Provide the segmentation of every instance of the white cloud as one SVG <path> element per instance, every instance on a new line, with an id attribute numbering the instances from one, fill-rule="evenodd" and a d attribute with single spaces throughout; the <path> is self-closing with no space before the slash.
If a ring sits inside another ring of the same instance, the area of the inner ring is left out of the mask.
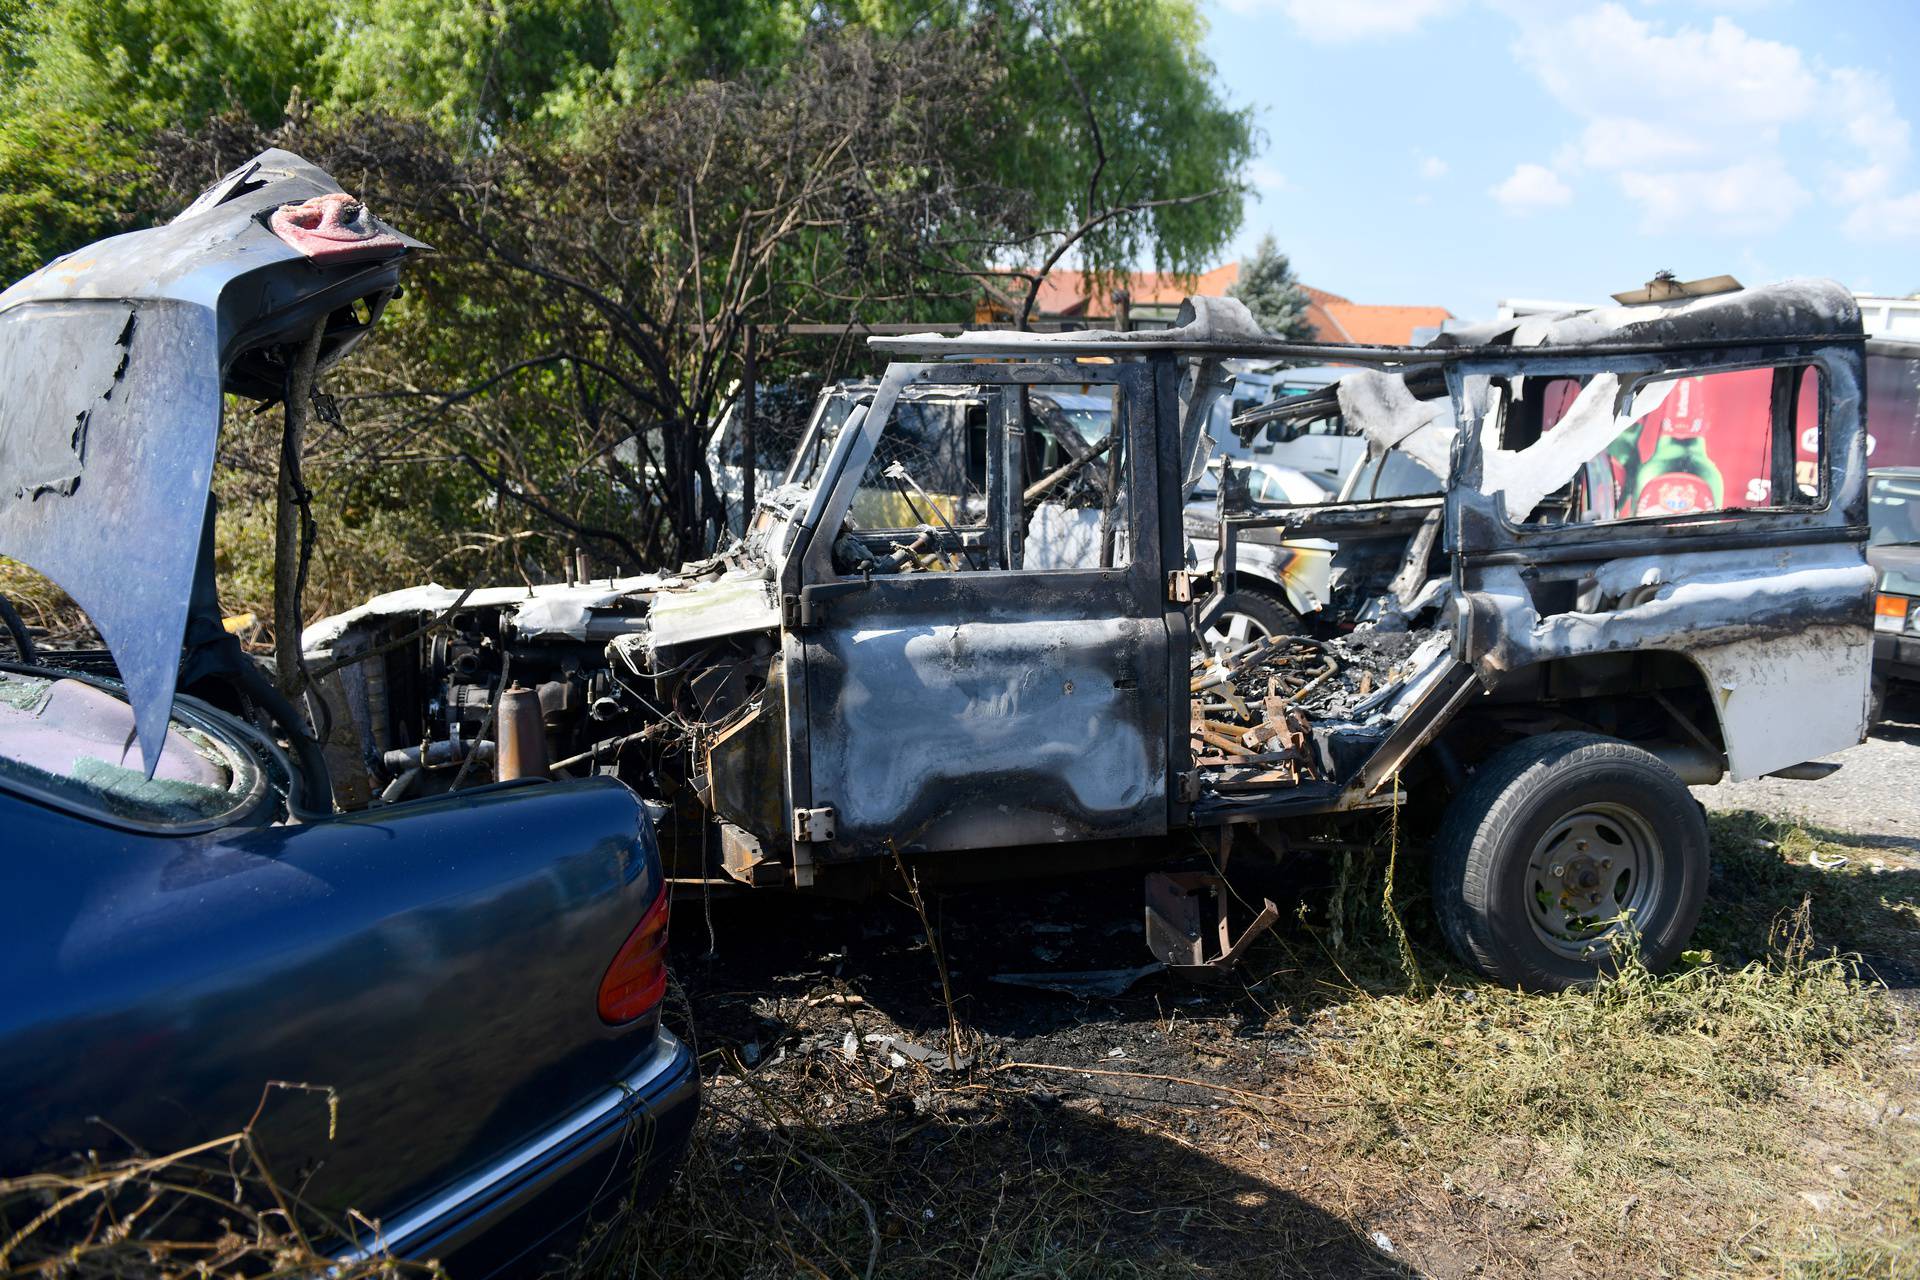
<path id="1" fill-rule="evenodd" d="M 1719 16 L 1707 30 L 1685 26 L 1667 34 L 1612 2 L 1561 21 L 1524 24 L 1514 49 L 1520 61 L 1558 101 L 1583 119 L 1628 118 L 1659 121 L 1682 135 L 1702 126 L 1715 131 L 1774 127 L 1802 117 L 1814 106 L 1819 82 L 1797 48 L 1751 36 L 1729 19 Z"/>
<path id="2" fill-rule="evenodd" d="M 1675 161 L 1700 159 L 1708 155 L 1711 149 L 1703 140 L 1663 123 L 1633 117 L 1605 116 L 1590 121 L 1576 141 L 1557 154 L 1556 161 L 1568 167 L 1584 167 L 1607 170 Z"/>
<path id="3" fill-rule="evenodd" d="M 1847 141 L 1857 148 L 1869 163 L 1898 164 L 1908 159 L 1911 128 L 1899 111 L 1891 87 L 1880 73 L 1854 68 L 1839 68 L 1829 74 L 1829 110 L 1841 120 L 1840 131 Z"/>
<path id="4" fill-rule="evenodd" d="M 1920 240 L 1920 189 L 1899 197 L 1869 200 L 1854 208 L 1844 223 L 1847 234 L 1856 239 L 1868 241 Z"/>
<path id="5" fill-rule="evenodd" d="M 1572 198 L 1572 191 L 1562 179 L 1546 166 L 1533 163 L 1520 163 L 1505 180 L 1490 189 L 1490 195 L 1509 212 L 1523 213 L 1569 204 Z"/>
<path id="6" fill-rule="evenodd" d="M 1651 172 L 1627 169 L 1617 176 L 1623 193 L 1641 207 L 1643 230 L 1656 235 L 1704 223 L 1732 233 L 1766 233 L 1782 227 L 1812 197 L 1777 157 L 1761 157 L 1718 168 Z"/>
<path id="7" fill-rule="evenodd" d="M 1420 161 L 1419 170 L 1421 177 L 1428 180 L 1437 180 L 1445 176 L 1449 169 L 1448 164 L 1439 157 L 1430 155 L 1425 157 Z"/>
<path id="8" fill-rule="evenodd" d="M 1895 197 L 1910 153 L 1910 129 L 1884 76 L 1866 69 L 1822 66 L 1791 45 L 1753 35 L 1727 16 L 1715 16 L 1709 24 L 1650 22 L 1609 1 L 1581 12 L 1507 8 L 1520 27 L 1512 49 L 1520 65 L 1579 122 L 1579 132 L 1553 153 L 1552 166 L 1559 174 L 1610 174 L 1650 231 L 1762 233 L 1780 228 L 1811 201 L 1808 185 L 1845 210 L 1849 232 L 1868 239 L 1902 235 L 1911 218 L 1909 197 Z M 1786 159 L 1817 149 L 1828 158 L 1795 170 Z"/>
<path id="9" fill-rule="evenodd" d="M 1282 192 L 1292 189 L 1292 184 L 1282 171 L 1264 161 L 1255 161 L 1248 165 L 1245 174 L 1246 181 L 1258 193 L 1269 193 Z"/>
<path id="10" fill-rule="evenodd" d="M 1845 225 L 1849 234 L 1861 240 L 1905 239 L 1914 237 L 1915 209 L 1920 203 L 1920 191 L 1899 197 L 1889 195 L 1910 155 L 1910 125 L 1899 111 L 1889 83 L 1877 72 L 1845 67 L 1830 73 L 1828 111 L 1836 136 L 1855 153 L 1856 165 L 1836 164 L 1830 175 L 1830 193 L 1836 202 L 1851 209 Z"/>
<path id="11" fill-rule="evenodd" d="M 1273 10 L 1283 13 L 1304 38 L 1317 43 L 1343 43 L 1410 33 L 1431 18 L 1455 8 L 1458 0 L 1223 0 L 1228 11 L 1244 14 Z"/>

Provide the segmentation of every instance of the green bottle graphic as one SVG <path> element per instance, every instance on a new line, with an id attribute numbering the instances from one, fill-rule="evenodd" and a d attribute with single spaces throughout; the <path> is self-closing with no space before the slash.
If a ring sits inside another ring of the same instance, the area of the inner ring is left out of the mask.
<path id="1" fill-rule="evenodd" d="M 1634 514 L 1638 490 L 1638 475 L 1640 467 L 1640 440 L 1642 433 L 1642 423 L 1635 422 L 1622 431 L 1608 449 L 1614 487 L 1614 510 L 1601 518 L 1625 518 Z"/>
<path id="2" fill-rule="evenodd" d="M 1682 378 L 1663 406 L 1659 443 L 1643 467 L 1636 511 L 1639 516 L 1668 516 L 1718 510 L 1722 506 L 1723 483 L 1720 470 L 1710 459 L 1707 444 L 1708 419 L 1697 413 L 1690 413 L 1690 401 L 1698 399 L 1692 386 L 1699 378 Z"/>

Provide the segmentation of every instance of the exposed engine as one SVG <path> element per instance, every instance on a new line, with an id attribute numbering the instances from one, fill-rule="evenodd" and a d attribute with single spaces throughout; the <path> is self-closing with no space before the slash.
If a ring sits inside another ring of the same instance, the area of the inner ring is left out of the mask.
<path id="1" fill-rule="evenodd" d="M 692 566 L 688 577 L 665 579 L 657 575 L 526 588 L 495 588 L 462 592 L 431 586 L 393 593 L 309 629 L 304 641 L 309 668 L 317 676 L 313 700 L 339 808 L 357 810 L 431 795 L 494 778 L 613 776 L 656 805 L 687 814 L 689 836 L 700 831 L 695 791 L 709 788 L 703 745 L 765 695 L 775 640 L 768 630 L 721 635 L 655 651 L 648 612 L 658 592 L 719 575 L 722 565 Z"/>

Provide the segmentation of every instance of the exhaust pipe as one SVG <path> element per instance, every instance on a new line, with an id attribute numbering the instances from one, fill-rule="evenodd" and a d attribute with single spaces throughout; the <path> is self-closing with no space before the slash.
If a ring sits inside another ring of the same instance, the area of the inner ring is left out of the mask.
<path id="1" fill-rule="evenodd" d="M 1839 770 L 1841 766 L 1838 762 L 1807 761 L 1770 772 L 1767 777 L 1792 780 L 1813 781 L 1822 779 Z"/>
<path id="2" fill-rule="evenodd" d="M 1726 773 L 1725 756 L 1697 745 L 1671 742 L 1647 744 L 1645 748 L 1675 772 L 1683 783 L 1690 786 L 1712 785 L 1719 782 Z"/>

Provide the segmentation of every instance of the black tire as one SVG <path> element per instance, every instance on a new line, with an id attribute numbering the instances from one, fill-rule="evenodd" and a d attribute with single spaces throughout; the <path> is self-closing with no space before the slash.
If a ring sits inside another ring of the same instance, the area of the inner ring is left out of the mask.
<path id="1" fill-rule="evenodd" d="M 1245 635 L 1237 639 L 1252 639 L 1262 635 L 1304 635 L 1305 627 L 1300 617 L 1282 597 L 1262 586 L 1242 585 L 1227 597 L 1223 611 L 1214 628 L 1223 635 L 1229 632 L 1229 620 L 1238 615 L 1252 624 Z"/>
<path id="2" fill-rule="evenodd" d="M 1885 719 L 1885 706 L 1888 690 L 1888 682 L 1886 677 L 1876 673 L 1871 677 L 1868 707 L 1867 728 L 1870 731 Z"/>
<path id="3" fill-rule="evenodd" d="M 1437 837 L 1432 868 L 1433 898 L 1443 932 L 1462 961 L 1501 986 L 1552 992 L 1589 983 L 1616 966 L 1614 947 L 1623 914 L 1630 916 L 1645 965 L 1657 971 L 1675 960 L 1698 922 L 1709 877 L 1709 843 L 1703 811 L 1674 772 L 1649 752 L 1615 739 L 1579 732 L 1556 732 L 1522 740 L 1485 761 L 1449 806 Z"/>

